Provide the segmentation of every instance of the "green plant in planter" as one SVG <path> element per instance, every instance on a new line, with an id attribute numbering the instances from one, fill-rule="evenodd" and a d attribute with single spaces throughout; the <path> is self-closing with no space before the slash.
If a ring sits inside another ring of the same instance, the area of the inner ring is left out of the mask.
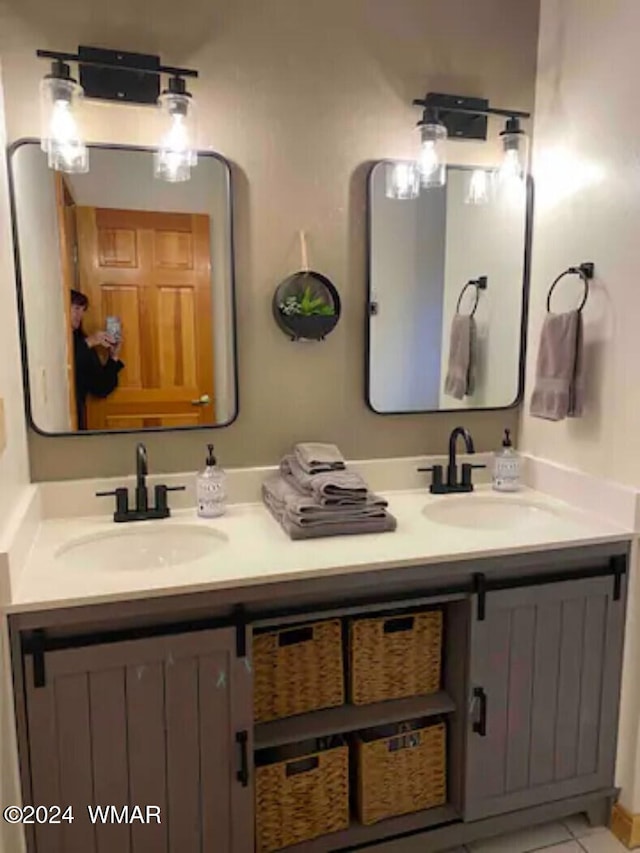
<path id="1" fill-rule="evenodd" d="M 287 316 L 298 316 L 302 317 L 321 316 L 331 316 L 335 315 L 335 310 L 333 306 L 329 304 L 321 297 L 313 297 L 310 284 L 308 285 L 301 296 L 297 295 L 288 296 L 279 306 L 281 313 Z"/>

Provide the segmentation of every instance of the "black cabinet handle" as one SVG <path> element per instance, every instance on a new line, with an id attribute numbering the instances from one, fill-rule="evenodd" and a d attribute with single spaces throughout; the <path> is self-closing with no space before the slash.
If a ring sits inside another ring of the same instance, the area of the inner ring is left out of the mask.
<path id="1" fill-rule="evenodd" d="M 474 689 L 473 693 L 474 699 L 479 699 L 479 712 L 478 719 L 473 724 L 473 732 L 476 733 L 482 737 L 486 737 L 487 731 L 487 697 L 483 688 L 479 687 Z"/>
<path id="2" fill-rule="evenodd" d="M 243 787 L 248 787 L 249 783 L 248 749 L 248 733 L 246 730 L 237 732 L 235 738 L 240 747 L 240 769 L 237 773 L 237 779 Z"/>

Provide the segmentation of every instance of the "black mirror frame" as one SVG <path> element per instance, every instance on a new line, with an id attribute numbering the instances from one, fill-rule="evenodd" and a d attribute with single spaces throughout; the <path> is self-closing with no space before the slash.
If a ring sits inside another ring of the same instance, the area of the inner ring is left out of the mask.
<path id="1" fill-rule="evenodd" d="M 218 152 L 198 150 L 198 157 L 217 159 L 225 167 L 227 178 L 227 208 L 229 223 L 231 297 L 231 311 L 233 327 L 232 343 L 233 369 L 233 383 L 235 399 L 235 410 L 232 418 L 223 423 L 206 425 L 166 427 L 157 426 L 140 429 L 128 429 L 49 432 L 38 427 L 34 420 L 31 402 L 26 325 L 16 206 L 15 187 L 12 164 L 13 155 L 24 145 L 32 144 L 41 145 L 37 138 L 21 138 L 7 146 L 7 169 L 16 284 L 16 289 L 25 409 L 28 426 L 37 434 L 47 437 L 87 437 L 100 435 L 141 434 L 156 432 L 178 432 L 220 429 L 231 426 L 238 419 L 240 408 L 238 358 L 237 304 L 236 289 L 234 185 L 232 163 Z M 155 149 L 149 146 L 91 143 L 86 147 L 98 150 L 116 150 L 153 153 Z"/>
<path id="2" fill-rule="evenodd" d="M 364 307 L 365 341 L 364 383 L 365 391 L 365 402 L 370 411 L 379 416 L 407 416 L 425 414 L 472 412 L 492 412 L 512 410 L 520 406 L 524 396 L 524 390 L 528 336 L 528 325 L 534 204 L 535 190 L 533 177 L 529 174 L 527 178 L 527 193 L 524 250 L 521 325 L 520 338 L 521 342 L 518 369 L 518 388 L 516 397 L 512 403 L 504 406 L 488 407 L 414 410 L 393 412 L 376 410 L 371 401 L 370 357 L 371 353 L 371 312 L 372 298 L 371 275 L 372 221 L 372 191 L 374 170 L 382 164 L 393 163 L 393 160 L 381 160 L 371 163 L 367 177 L 366 202 L 367 207 L 366 220 L 366 302 Z M 457 170 L 472 171 L 478 168 L 487 168 L 487 166 L 466 166 L 456 165 Z"/>

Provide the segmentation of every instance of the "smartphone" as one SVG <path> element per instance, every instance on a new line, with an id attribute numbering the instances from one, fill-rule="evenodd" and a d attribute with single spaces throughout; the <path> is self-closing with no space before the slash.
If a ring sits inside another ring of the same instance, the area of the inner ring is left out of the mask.
<path id="1" fill-rule="evenodd" d="M 106 333 L 117 343 L 119 343 L 121 339 L 121 322 L 119 317 L 115 316 L 106 316 Z"/>

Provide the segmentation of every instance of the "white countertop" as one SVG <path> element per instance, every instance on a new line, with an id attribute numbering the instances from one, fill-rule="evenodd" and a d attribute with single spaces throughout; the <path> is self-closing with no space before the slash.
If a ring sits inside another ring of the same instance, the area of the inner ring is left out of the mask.
<path id="1" fill-rule="evenodd" d="M 500 495 L 482 486 L 464 500 L 490 495 L 502 501 L 530 501 L 550 511 L 524 526 L 508 529 L 464 529 L 432 521 L 423 513 L 426 504 L 462 498 L 434 497 L 424 490 L 386 492 L 389 508 L 399 523 L 394 533 L 347 536 L 292 542 L 260 503 L 230 505 L 226 516 L 209 522 L 196 517 L 195 510 L 178 510 L 167 520 L 135 523 L 136 528 L 158 525 L 202 524 L 222 533 L 226 539 L 204 558 L 178 566 L 129 571 L 114 567 L 99 571 L 89 565 L 81 569 L 69 567 L 55 555 L 58 549 L 74 539 L 110 532 L 129 525 L 115 525 L 110 516 L 43 520 L 5 610 L 14 612 L 101 603 L 321 577 L 384 568 L 431 565 L 455 560 L 542 551 L 633 539 L 633 532 L 536 491 L 524 490 L 514 495 Z"/>

